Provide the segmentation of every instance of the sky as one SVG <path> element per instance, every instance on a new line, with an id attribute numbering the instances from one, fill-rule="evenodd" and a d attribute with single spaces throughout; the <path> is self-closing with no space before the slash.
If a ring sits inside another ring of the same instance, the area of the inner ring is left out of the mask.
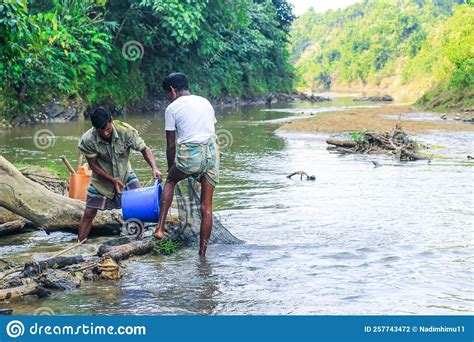
<path id="1" fill-rule="evenodd" d="M 289 2 L 293 4 L 295 8 L 294 11 L 296 15 L 300 15 L 305 12 L 308 8 L 313 7 L 316 12 L 323 12 L 329 9 L 334 9 L 343 8 L 348 6 L 360 0 L 289 0 Z"/>

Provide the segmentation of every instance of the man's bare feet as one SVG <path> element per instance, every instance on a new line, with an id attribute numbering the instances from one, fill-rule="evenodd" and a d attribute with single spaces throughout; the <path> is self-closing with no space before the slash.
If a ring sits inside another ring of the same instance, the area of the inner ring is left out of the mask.
<path id="1" fill-rule="evenodd" d="M 154 237 L 160 240 L 164 238 L 165 237 L 169 237 L 169 232 L 164 229 L 160 229 L 158 228 L 155 230 Z"/>
<path id="2" fill-rule="evenodd" d="M 165 235 L 164 231 L 161 229 L 157 229 L 154 234 L 154 237 L 161 240 Z"/>

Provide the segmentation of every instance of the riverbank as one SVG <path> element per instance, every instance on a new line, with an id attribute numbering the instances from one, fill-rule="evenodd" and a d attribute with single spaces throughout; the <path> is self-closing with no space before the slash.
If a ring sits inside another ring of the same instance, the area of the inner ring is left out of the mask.
<path id="1" fill-rule="evenodd" d="M 455 118 L 460 120 L 465 119 L 469 119 L 472 113 L 465 114 L 465 117 L 450 117 L 437 113 L 422 112 L 411 105 L 398 105 L 386 105 L 375 108 L 354 108 L 338 111 L 333 111 L 321 113 L 314 117 L 291 121 L 284 123 L 278 130 L 280 131 L 313 132 L 336 133 L 371 130 L 377 132 L 387 131 L 393 129 L 400 118 L 402 128 L 409 133 L 418 133 L 436 130 L 445 131 L 474 131 L 474 125 L 466 123 L 462 123 L 452 120 Z M 427 120 L 417 120 L 414 116 L 423 114 L 431 118 Z"/>
<path id="2" fill-rule="evenodd" d="M 7 120 L 0 111 L 0 130 L 3 130 L 19 126 L 26 126 L 38 124 L 61 123 L 78 120 L 82 120 L 88 117 L 90 111 L 94 106 L 78 96 L 74 96 L 70 98 L 66 97 L 61 97 L 55 98 L 39 107 L 39 109 L 33 113 L 26 113 L 14 116 Z M 215 108 L 231 108 L 243 106 L 266 105 L 291 102 L 297 100 L 316 102 L 330 101 L 330 97 L 322 96 L 309 95 L 302 93 L 278 93 L 274 92 L 259 96 L 245 97 L 241 97 L 229 95 L 222 95 L 218 97 L 210 97 L 209 100 Z M 152 112 L 158 115 L 163 114 L 165 109 L 170 102 L 164 98 L 159 97 L 155 98 L 147 98 L 126 107 L 121 108 L 105 103 L 103 105 L 111 109 L 117 116 L 135 114 L 143 114 Z"/>

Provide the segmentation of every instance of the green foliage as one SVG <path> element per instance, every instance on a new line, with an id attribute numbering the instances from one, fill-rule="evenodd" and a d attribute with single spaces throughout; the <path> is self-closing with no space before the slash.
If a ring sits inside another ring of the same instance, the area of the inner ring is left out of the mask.
<path id="1" fill-rule="evenodd" d="M 191 0 L 187 1 L 173 0 L 143 0 L 139 5 L 144 8 L 151 7 L 155 16 L 160 18 L 160 26 L 165 34 L 173 39 L 173 43 L 187 45 L 197 41 L 200 35 L 201 30 L 201 26 L 205 19 L 203 14 L 206 9 L 209 0 Z"/>
<path id="2" fill-rule="evenodd" d="M 354 142 L 360 142 L 364 135 L 364 132 L 356 131 L 351 133 L 351 137 Z"/>
<path id="3" fill-rule="evenodd" d="M 30 0 L 27 7 L 25 0 L 8 0 L 0 4 L 0 116 L 34 112 L 38 105 L 56 96 L 79 96 L 85 99 L 87 104 L 106 103 L 124 107 L 161 92 L 161 81 L 169 72 L 178 71 L 187 73 L 191 78 L 193 90 L 199 94 L 215 97 L 222 95 L 251 96 L 272 92 L 292 90 L 292 68 L 288 61 L 289 56 L 286 47 L 289 29 L 294 18 L 291 5 L 285 0 L 162 0 L 119 0 L 115 1 L 97 0 Z M 132 60 L 124 58 L 122 47 L 135 40 L 141 49 L 139 58 Z"/>
<path id="4" fill-rule="evenodd" d="M 368 85 L 376 87 L 386 78 L 400 75 L 404 85 L 413 85 L 418 90 L 425 91 L 434 85 L 447 80 L 454 88 L 466 87 L 473 84 L 473 50 L 474 18 L 472 5 L 462 4 L 461 0 L 454 1 L 446 0 L 401 0 L 396 2 L 387 0 L 367 0 L 341 10 L 319 14 L 309 11 L 296 20 L 293 26 L 291 46 L 291 60 L 296 64 L 297 87 L 311 89 L 326 88 L 330 85 Z"/>
<path id="5" fill-rule="evenodd" d="M 165 237 L 164 238 L 159 240 L 155 240 L 154 247 L 153 245 L 153 250 L 155 254 L 166 255 L 170 255 L 175 253 L 182 248 L 183 248 L 183 244 L 182 241 L 172 239 Z"/>
<path id="6" fill-rule="evenodd" d="M 423 82 L 429 90 L 419 99 L 418 103 L 426 107 L 441 110 L 453 110 L 457 108 L 468 107 L 472 105 L 474 82 L 474 7 L 466 4 L 455 8 L 452 16 L 445 21 L 433 32 L 422 46 L 419 53 L 408 62 L 403 72 L 404 83 L 415 82 Z M 430 87 L 433 83 L 435 87 Z"/>
<path id="7" fill-rule="evenodd" d="M 11 114 L 25 113 L 33 110 L 35 105 L 57 95 L 83 95 L 92 92 L 98 79 L 107 72 L 108 55 L 112 50 L 112 38 L 111 33 L 116 27 L 115 23 L 106 22 L 103 17 L 102 7 L 97 6 L 94 0 L 86 0 L 79 2 L 71 0 L 58 0 L 44 4 L 40 1 L 31 1 L 29 10 L 25 2 L 18 0 L 5 3 L 1 9 L 4 15 L 0 21 L 0 34 L 4 48 L 0 49 L 0 71 L 3 77 L 0 86 L 0 96 L 9 99 L 11 104 L 8 108 L 0 108 Z M 41 7 L 41 12 L 35 6 Z"/>

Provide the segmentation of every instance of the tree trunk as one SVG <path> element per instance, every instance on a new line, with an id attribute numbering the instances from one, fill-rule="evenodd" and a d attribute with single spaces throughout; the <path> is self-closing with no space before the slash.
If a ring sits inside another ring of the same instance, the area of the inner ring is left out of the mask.
<path id="1" fill-rule="evenodd" d="M 2 207 L 0 207 L 0 224 L 1 224 L 9 222 L 21 220 L 26 221 L 25 219 L 18 215 L 17 215 L 10 211 Z M 1 190 L 1 186 L 0 184 L 0 188 Z"/>
<path id="2" fill-rule="evenodd" d="M 48 190 L 39 184 L 27 178 L 9 162 L 4 157 L 0 156 L 0 206 L 1 206 L 30 221 L 38 227 L 42 227 L 47 230 L 67 230 L 76 231 L 85 208 L 85 203 L 81 201 L 65 197 Z M 99 211 L 96 218 L 93 223 L 93 228 L 103 227 L 117 229 L 121 226 L 123 220 L 120 213 L 112 211 Z"/>
<path id="3" fill-rule="evenodd" d="M 40 298 L 49 295 L 49 291 L 46 290 L 37 284 L 37 283 L 30 279 L 25 279 L 25 284 L 20 286 L 6 289 L 0 290 L 0 301 L 7 300 L 20 297 L 27 295 L 33 294 L 37 294 Z"/>
<path id="4" fill-rule="evenodd" d="M 0 236 L 8 235 L 13 234 L 20 233 L 23 229 L 25 226 L 25 221 L 23 220 L 15 220 L 17 221 L 13 221 L 2 224 L 0 224 Z"/>
<path id="5" fill-rule="evenodd" d="M 99 248 L 99 252 L 100 256 L 109 257 L 117 261 L 118 261 L 130 258 L 132 256 L 141 255 L 149 253 L 153 250 L 153 242 L 152 238 L 145 238 L 147 239 L 135 241 L 121 245 L 115 246 L 104 246 L 104 245 Z"/>

